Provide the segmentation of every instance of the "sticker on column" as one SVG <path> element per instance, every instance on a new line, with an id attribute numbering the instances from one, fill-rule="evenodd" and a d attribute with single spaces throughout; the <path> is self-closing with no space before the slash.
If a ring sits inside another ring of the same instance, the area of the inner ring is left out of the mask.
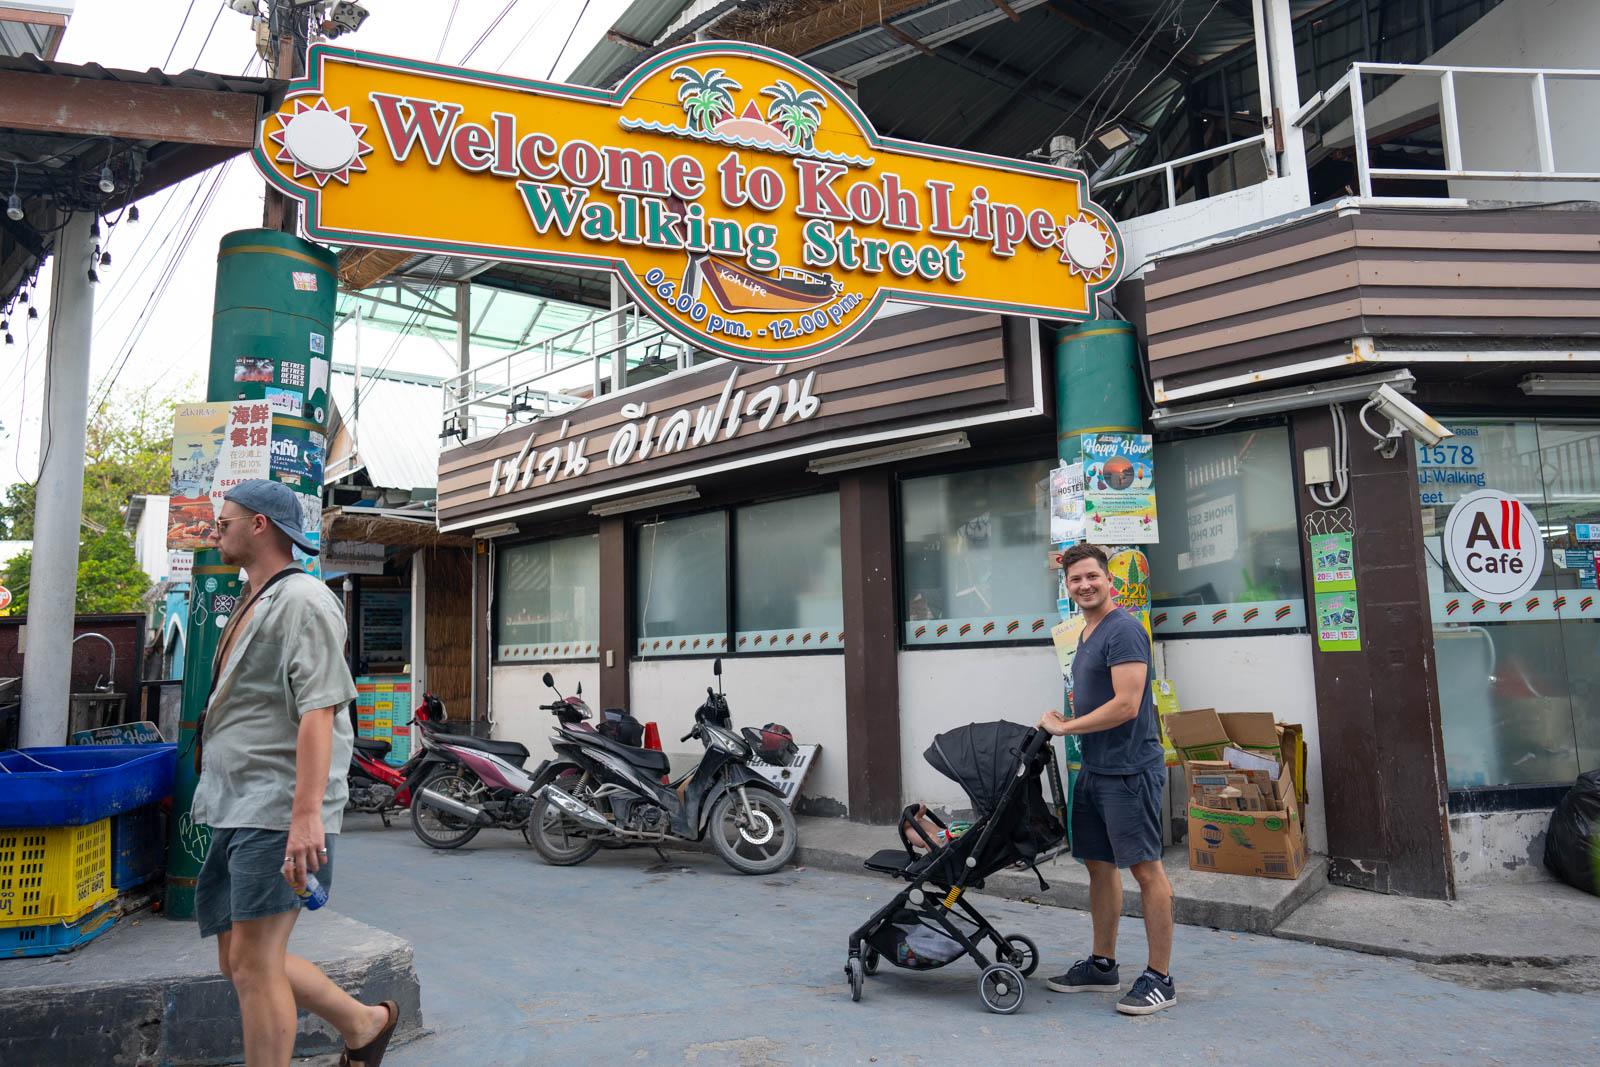
<path id="1" fill-rule="evenodd" d="M 1545 548 L 1541 531 L 1531 508 L 1514 496 L 1493 490 L 1482 490 L 1467 495 L 1456 503 L 1446 521 L 1443 545 L 1447 563 L 1453 576 L 1466 592 L 1490 602 L 1506 603 L 1521 597 L 1536 585 L 1545 563 Z"/>
<path id="2" fill-rule="evenodd" d="M 315 332 L 309 333 L 309 352 L 317 354 L 325 354 L 326 346 L 326 338 L 324 334 Z"/>
<path id="3" fill-rule="evenodd" d="M 274 412 L 296 417 L 301 416 L 303 408 L 303 400 L 301 394 L 294 390 L 275 387 L 267 387 L 264 391 L 265 398 Z"/>
<path id="4" fill-rule="evenodd" d="M 233 382 L 238 383 L 271 383 L 273 379 L 274 360 L 267 358 L 238 356 L 234 362 Z"/>
<path id="5" fill-rule="evenodd" d="M 295 271 L 290 273 L 293 287 L 296 291 L 309 292 L 318 292 L 318 281 L 315 273 Z"/>
<path id="6" fill-rule="evenodd" d="M 306 368 L 304 364 L 293 362 L 285 362 L 280 364 L 279 375 L 279 383 L 285 386 L 303 389 L 306 384 Z"/>

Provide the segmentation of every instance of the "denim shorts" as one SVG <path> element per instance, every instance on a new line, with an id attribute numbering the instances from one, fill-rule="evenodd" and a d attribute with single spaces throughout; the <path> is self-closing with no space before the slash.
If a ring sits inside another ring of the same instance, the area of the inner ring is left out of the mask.
<path id="1" fill-rule="evenodd" d="M 234 922 L 263 918 L 297 909 L 302 903 L 282 874 L 289 832 L 256 828 L 213 828 L 209 850 L 197 878 L 195 889 L 195 910 L 202 938 L 228 932 Z M 324 889 L 331 891 L 333 876 L 332 863 L 337 835 L 329 834 L 324 842 L 328 852 L 314 876 Z"/>
<path id="2" fill-rule="evenodd" d="M 1160 806 L 1163 798 L 1166 776 L 1165 767 L 1125 775 L 1107 774 L 1086 770 L 1078 773 L 1073 792 L 1071 815 L 1071 851 L 1078 860 L 1107 862 L 1123 868 L 1162 857 Z"/>

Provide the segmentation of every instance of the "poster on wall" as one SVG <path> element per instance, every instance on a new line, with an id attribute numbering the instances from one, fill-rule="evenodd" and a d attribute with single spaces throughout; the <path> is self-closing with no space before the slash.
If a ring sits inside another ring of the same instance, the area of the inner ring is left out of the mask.
<path id="1" fill-rule="evenodd" d="M 363 592 L 360 602 L 360 628 L 361 652 L 364 661 L 375 663 L 402 663 L 410 660 L 410 595 L 406 593 Z"/>
<path id="2" fill-rule="evenodd" d="M 1522 597 L 1536 585 L 1543 571 L 1545 556 L 1543 533 L 1531 507 L 1525 505 L 1515 496 L 1494 490 L 1481 490 L 1462 497 L 1451 510 L 1445 524 L 1443 547 L 1448 568 L 1465 592 L 1493 603 L 1506 603 Z"/>
<path id="3" fill-rule="evenodd" d="M 1082 436 L 1083 475 L 1085 490 L 1084 512 L 1087 539 L 1099 544 L 1137 544 L 1156 543 L 1159 539 L 1154 481 L 1153 440 L 1149 434 L 1093 433 Z"/>
<path id="4" fill-rule="evenodd" d="M 1310 536 L 1314 592 L 1354 591 L 1355 587 L 1353 556 L 1353 535 L 1348 532 L 1332 532 Z"/>
<path id="5" fill-rule="evenodd" d="M 270 472 L 271 434 L 271 404 L 264 400 L 236 401 L 228 405 L 227 422 L 218 463 L 212 481 L 210 493 L 215 511 L 220 513 L 226 493 L 243 481 L 268 478 Z"/>
<path id="6" fill-rule="evenodd" d="M 1109 557 L 1107 568 L 1110 578 L 1112 597 L 1117 606 L 1122 607 L 1140 621 L 1148 638 L 1151 632 L 1150 607 L 1150 567 L 1148 557 L 1141 550 L 1129 548 L 1116 552 Z"/>
<path id="7" fill-rule="evenodd" d="M 181 404 L 174 413 L 169 498 L 167 546 L 170 553 L 188 553 L 209 547 L 215 520 L 211 489 L 219 463 L 231 405 L 227 403 Z"/>
<path id="8" fill-rule="evenodd" d="M 1349 591 L 1316 594 L 1315 599 L 1319 651 L 1326 652 L 1361 651 L 1359 610 L 1356 591 Z"/>
<path id="9" fill-rule="evenodd" d="M 1076 543 L 1085 539 L 1083 464 L 1079 463 L 1061 464 L 1051 471 L 1049 482 L 1050 518 L 1050 537 L 1053 544 L 1060 545 Z"/>
<path id="10" fill-rule="evenodd" d="M 1238 515 L 1237 498 L 1233 493 L 1188 507 L 1188 551 L 1180 554 L 1177 560 L 1179 571 L 1231 561 L 1236 556 L 1238 548 Z"/>

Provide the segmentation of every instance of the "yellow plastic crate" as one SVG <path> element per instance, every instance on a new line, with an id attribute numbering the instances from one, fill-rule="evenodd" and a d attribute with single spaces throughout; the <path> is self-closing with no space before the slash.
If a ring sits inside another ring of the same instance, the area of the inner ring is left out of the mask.
<path id="1" fill-rule="evenodd" d="M 28 827 L 0 829 L 0 928 L 74 921 L 115 897 L 111 876 L 111 820 L 107 818 L 87 825 L 55 827 Z"/>

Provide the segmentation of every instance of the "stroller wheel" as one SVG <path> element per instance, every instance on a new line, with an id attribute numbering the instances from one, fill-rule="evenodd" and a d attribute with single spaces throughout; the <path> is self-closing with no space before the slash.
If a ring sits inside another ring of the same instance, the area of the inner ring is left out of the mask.
<path id="1" fill-rule="evenodd" d="M 1021 971 L 1007 963 L 994 963 L 984 970 L 980 979 L 980 995 L 986 1007 L 992 1012 L 1000 1014 L 1013 1014 L 1022 1006 L 1025 995 L 1025 982 Z"/>
<path id="2" fill-rule="evenodd" d="M 847 964 L 847 971 L 851 992 L 852 1002 L 859 1002 L 862 996 L 864 983 L 864 966 L 860 957 L 851 957 Z"/>
<path id="3" fill-rule="evenodd" d="M 1006 937 L 1006 946 L 1010 956 L 1008 961 L 1020 971 L 1023 976 L 1032 976 L 1039 964 L 1039 953 L 1036 943 L 1025 935 L 1013 934 Z"/>
<path id="4" fill-rule="evenodd" d="M 876 974 L 878 970 L 880 958 L 880 954 L 875 950 L 870 948 L 864 951 L 864 973 L 868 976 L 872 976 Z"/>

